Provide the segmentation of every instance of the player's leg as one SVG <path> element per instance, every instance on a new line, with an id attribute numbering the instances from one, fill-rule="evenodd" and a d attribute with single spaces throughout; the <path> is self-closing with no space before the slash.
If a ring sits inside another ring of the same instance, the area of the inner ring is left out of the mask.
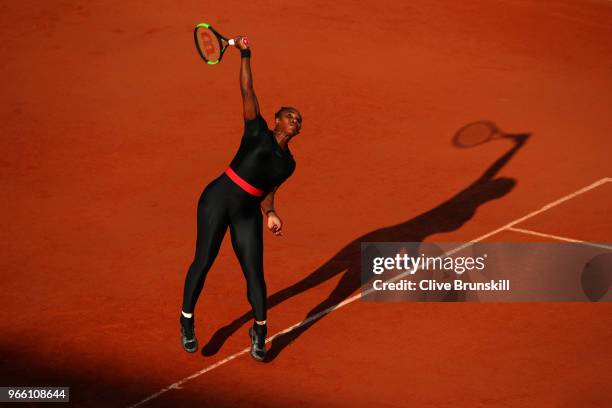
<path id="1" fill-rule="evenodd" d="M 251 354 L 254 359 L 261 361 L 265 358 L 265 338 L 267 333 L 266 314 L 267 316 L 266 301 L 267 295 L 263 269 L 263 230 L 262 217 L 258 205 L 230 215 L 230 230 L 233 247 L 239 261 L 247 283 L 247 298 L 252 308 L 255 321 L 253 326 L 249 331 L 252 343 Z"/>
<path id="2" fill-rule="evenodd" d="M 194 353 L 197 349 L 197 341 L 194 331 L 194 319 L 193 314 L 207 275 L 218 253 L 228 225 L 227 205 L 223 185 L 216 180 L 203 192 L 198 203 L 197 216 L 197 235 L 194 258 L 190 266 L 185 279 L 181 320 L 182 343 L 186 351 Z"/>

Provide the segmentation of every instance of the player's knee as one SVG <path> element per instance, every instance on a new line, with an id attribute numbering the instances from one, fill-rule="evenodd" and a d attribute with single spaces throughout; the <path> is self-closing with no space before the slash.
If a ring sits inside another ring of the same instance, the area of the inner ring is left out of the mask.
<path id="1" fill-rule="evenodd" d="M 202 256 L 204 257 L 199 257 L 193 260 L 192 264 L 190 268 L 190 272 L 193 271 L 192 273 L 201 274 L 206 272 L 212 265 L 212 258 L 208 256 Z"/>
<path id="2" fill-rule="evenodd" d="M 253 285 L 249 285 L 247 292 L 247 295 L 250 303 L 255 307 L 255 305 L 260 305 L 264 303 L 266 298 L 266 285 L 262 282 L 263 283 Z"/>

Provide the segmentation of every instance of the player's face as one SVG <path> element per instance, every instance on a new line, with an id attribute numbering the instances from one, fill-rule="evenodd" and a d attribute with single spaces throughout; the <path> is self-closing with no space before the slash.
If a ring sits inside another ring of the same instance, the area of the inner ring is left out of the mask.
<path id="1" fill-rule="evenodd" d="M 295 136 L 300 133 L 302 123 L 302 119 L 301 115 L 298 111 L 291 109 L 293 110 L 286 110 L 281 113 L 279 118 L 276 119 L 276 128 L 290 136 Z"/>

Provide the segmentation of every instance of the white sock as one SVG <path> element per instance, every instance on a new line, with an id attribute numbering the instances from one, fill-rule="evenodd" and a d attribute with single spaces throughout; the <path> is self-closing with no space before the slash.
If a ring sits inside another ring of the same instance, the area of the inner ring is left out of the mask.
<path id="1" fill-rule="evenodd" d="M 182 315 L 186 318 L 192 318 L 193 314 L 191 313 L 186 313 L 182 311 L 181 310 Z"/>

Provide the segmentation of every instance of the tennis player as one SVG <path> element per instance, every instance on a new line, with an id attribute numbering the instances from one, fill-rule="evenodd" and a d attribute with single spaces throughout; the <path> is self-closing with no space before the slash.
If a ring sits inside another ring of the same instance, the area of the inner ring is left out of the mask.
<path id="1" fill-rule="evenodd" d="M 274 199 L 277 188 L 294 172 L 296 164 L 287 144 L 301 131 L 302 117 L 297 109 L 290 107 L 282 107 L 276 112 L 274 131 L 270 130 L 260 113 L 259 106 L 254 90 L 250 64 L 251 50 L 246 37 L 237 37 L 235 44 L 241 53 L 240 82 L 245 126 L 239 149 L 227 169 L 218 177 L 206 186 L 199 199 L 197 209 L 197 236 L 194 259 L 186 275 L 182 310 L 180 319 L 182 347 L 191 354 L 198 349 L 198 342 L 195 334 L 194 315 L 195 306 L 204 284 L 206 276 L 218 253 L 222 240 L 229 226 L 232 245 L 246 279 L 248 300 L 252 308 L 254 322 L 249 331 L 251 343 L 251 356 L 258 361 L 263 361 L 266 353 L 265 342 L 267 331 L 266 287 L 263 268 L 263 213 L 267 219 L 267 228 L 276 236 L 281 236 L 283 224 L 274 206 Z"/>

